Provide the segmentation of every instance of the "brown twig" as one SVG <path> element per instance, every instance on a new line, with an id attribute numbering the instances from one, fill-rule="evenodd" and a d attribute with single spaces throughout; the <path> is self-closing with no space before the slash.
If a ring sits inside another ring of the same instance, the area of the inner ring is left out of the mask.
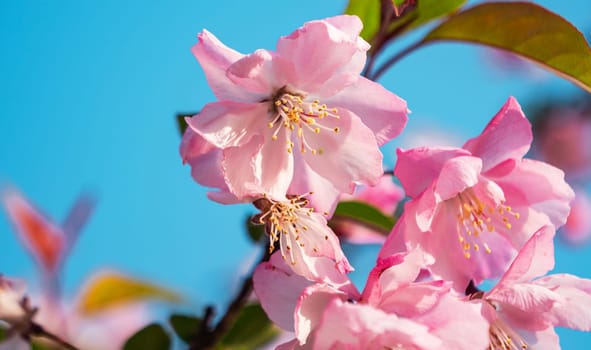
<path id="1" fill-rule="evenodd" d="M 190 350 L 201 350 L 214 349 L 215 345 L 220 341 L 237 319 L 241 311 L 246 304 L 253 289 L 253 283 L 252 279 L 254 270 L 258 264 L 269 260 L 270 256 L 268 249 L 264 249 L 264 253 L 259 262 L 253 268 L 250 274 L 244 280 L 239 292 L 232 301 L 225 313 L 212 331 L 209 325 L 213 316 L 213 307 L 208 307 L 198 336 L 195 342 L 190 345 Z"/>

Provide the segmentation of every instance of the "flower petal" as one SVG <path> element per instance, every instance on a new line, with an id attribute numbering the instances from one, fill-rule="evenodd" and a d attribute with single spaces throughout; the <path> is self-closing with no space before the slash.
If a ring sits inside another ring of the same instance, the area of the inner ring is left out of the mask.
<path id="1" fill-rule="evenodd" d="M 523 113 L 519 104 L 513 97 L 510 97 L 501 109 L 488 124 L 480 135 L 467 141 L 463 148 L 469 151 L 475 156 L 482 158 L 483 162 L 483 171 L 487 171 L 495 166 L 508 159 L 519 159 L 523 157 L 529 149 L 533 138 L 531 129 L 531 125 Z"/>
<path id="2" fill-rule="evenodd" d="M 348 84 L 354 83 L 363 67 L 364 62 L 360 62 L 358 52 L 367 50 L 369 45 L 359 46 L 359 41 L 351 38 L 351 35 L 323 20 L 308 22 L 288 36 L 281 37 L 277 44 L 277 53 L 281 56 L 291 60 L 296 68 L 298 79 L 292 84 L 298 89 L 321 96 L 330 96 L 342 89 Z"/>
<path id="3" fill-rule="evenodd" d="M 254 290 L 261 305 L 271 320 L 280 327 L 288 331 L 294 331 L 294 312 L 300 295 L 305 289 L 314 283 L 309 281 L 303 277 L 293 273 L 290 267 L 285 263 L 280 254 L 276 253 L 271 256 L 270 261 L 262 263 L 256 268 L 253 277 L 253 282 Z"/>
<path id="4" fill-rule="evenodd" d="M 515 161 L 515 165 L 511 167 L 511 171 L 507 175 L 492 178 L 503 190 L 506 196 L 507 203 L 515 207 L 521 206 L 526 207 L 530 207 L 548 216 L 552 222 L 557 228 L 563 225 L 566 221 L 570 208 L 570 203 L 574 198 L 574 192 L 570 186 L 564 181 L 564 173 L 559 169 L 545 163 L 538 161 L 525 159 Z"/>
<path id="5" fill-rule="evenodd" d="M 354 188 L 354 182 L 362 182 L 373 186 L 378 182 L 383 173 L 382 164 L 382 156 L 372 132 L 361 121 L 356 115 L 346 110 L 340 110 L 340 119 L 330 118 L 323 119 L 323 125 L 332 130 L 324 130 L 317 134 L 311 132 L 306 137 L 306 142 L 321 151 L 316 154 L 307 151 L 301 155 L 309 166 L 313 170 L 333 183 L 339 191 L 352 193 Z M 338 132 L 331 131 L 338 127 Z"/>
<path id="6" fill-rule="evenodd" d="M 222 164 L 225 180 L 231 192 L 239 198 L 250 196 L 255 196 L 265 193 L 273 198 L 279 198 L 284 197 L 293 175 L 293 158 L 285 151 L 275 148 L 275 144 L 271 141 L 264 143 L 262 136 L 256 136 L 251 138 L 250 142 L 239 147 L 231 147 L 224 150 Z M 285 144 L 286 140 L 284 133 L 280 133 L 277 141 L 281 144 Z"/>
<path id="7" fill-rule="evenodd" d="M 252 101 L 259 101 L 271 98 L 274 92 L 285 86 L 291 81 L 295 80 L 295 69 L 291 62 L 282 57 L 278 56 L 273 52 L 261 49 L 240 59 L 232 64 L 227 71 L 227 76 L 235 83 L 248 91 L 259 94 Z"/>
<path id="8" fill-rule="evenodd" d="M 445 162 L 437 179 L 435 185 L 435 195 L 442 200 L 446 200 L 456 196 L 467 188 L 471 187 L 477 184 L 482 166 L 482 161 L 478 158 L 470 156 L 458 156 L 460 157 L 455 157 Z"/>
<path id="9" fill-rule="evenodd" d="M 200 113 L 187 120 L 187 122 L 192 129 L 215 146 L 221 148 L 234 147 L 241 146 L 248 142 L 254 135 L 261 134 L 265 128 L 267 121 L 267 106 L 262 103 L 246 103 L 227 101 L 206 104 Z"/>
<path id="10" fill-rule="evenodd" d="M 332 107 L 340 108 L 344 108 L 351 111 L 360 117 L 363 123 L 373 131 L 380 146 L 386 143 L 401 133 L 407 123 L 409 111 L 406 102 L 377 83 L 363 77 L 359 77 L 359 79 L 353 84 L 344 89 L 337 94 L 326 99 L 325 102 Z"/>
<path id="11" fill-rule="evenodd" d="M 437 179 L 445 162 L 454 157 L 470 155 L 468 151 L 459 148 L 443 147 L 421 147 L 408 150 L 397 149 L 397 157 L 398 157 L 394 171 L 395 176 L 399 178 L 406 194 L 412 198 L 419 196 L 425 189 Z"/>
<path id="12" fill-rule="evenodd" d="M 340 192 L 329 180 L 321 176 L 316 172 L 300 157 L 294 157 L 294 174 L 298 175 L 293 177 L 288 192 L 290 194 L 296 194 L 311 193 L 308 197 L 311 207 L 322 213 L 326 212 L 331 217 L 337 205 Z"/>
<path id="13" fill-rule="evenodd" d="M 394 314 L 389 314 L 368 305 L 347 303 L 334 298 L 326 307 L 323 318 L 318 327 L 314 345 L 316 349 L 360 349 L 375 350 L 387 348 L 438 349 L 442 346 L 440 339 L 432 335 L 428 327 L 410 320 L 398 317 Z"/>
<path id="14" fill-rule="evenodd" d="M 198 36 L 198 42 L 190 49 L 199 62 L 206 76 L 206 78 L 216 97 L 221 100 L 250 101 L 256 101 L 253 95 L 236 84 L 226 77 L 226 71 L 231 64 L 243 57 L 242 54 L 229 48 L 222 43 L 211 33 L 204 29 Z"/>
<path id="15" fill-rule="evenodd" d="M 535 285 L 544 287 L 556 293 L 562 297 L 561 301 L 555 303 L 550 311 L 551 317 L 553 318 L 552 323 L 554 326 L 563 327 L 585 331 L 591 331 L 591 280 L 581 278 L 567 274 L 558 274 L 544 277 L 533 282 Z"/>

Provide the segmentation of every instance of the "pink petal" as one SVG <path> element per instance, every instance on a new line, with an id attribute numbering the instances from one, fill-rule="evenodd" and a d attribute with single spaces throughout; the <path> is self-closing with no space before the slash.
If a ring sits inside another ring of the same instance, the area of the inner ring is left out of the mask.
<path id="1" fill-rule="evenodd" d="M 517 101 L 511 96 L 505 104 L 489 123 L 480 135 L 467 141 L 463 148 L 469 151 L 475 156 L 482 158 L 483 162 L 483 171 L 487 171 L 495 166 L 508 159 L 521 159 L 528 151 L 533 138 L 531 129 L 531 125 L 523 113 Z"/>
<path id="2" fill-rule="evenodd" d="M 293 81 L 295 79 L 295 69 L 290 61 L 276 55 L 272 52 L 265 50 L 256 50 L 255 52 L 242 58 L 231 65 L 227 71 L 227 75 L 234 83 L 248 91 L 259 94 L 252 101 L 259 101 L 271 98 L 274 92 L 287 85 L 289 81 Z"/>
<path id="3" fill-rule="evenodd" d="M 221 170 L 222 150 L 208 142 L 191 128 L 187 128 L 182 139 L 180 149 L 180 153 L 184 163 L 189 163 L 191 167 L 191 174 L 195 181 L 204 186 L 222 189 L 228 189 Z M 203 170 L 208 168 L 208 172 Z"/>
<path id="4" fill-rule="evenodd" d="M 470 153 L 462 149 L 441 147 L 433 148 L 427 146 L 408 150 L 398 149 L 397 154 L 398 159 L 394 171 L 395 176 L 398 177 L 404 189 L 406 194 L 412 198 L 419 196 L 427 187 L 434 182 L 439 175 L 445 162 L 454 157 L 470 155 Z"/>
<path id="5" fill-rule="evenodd" d="M 316 172 L 300 157 L 294 157 L 294 173 L 298 176 L 293 176 L 292 181 L 288 190 L 288 194 L 294 194 L 313 193 L 308 196 L 311 207 L 322 213 L 329 213 L 328 217 L 331 217 L 336 207 L 340 193 L 329 180 L 321 176 Z"/>
<path id="6" fill-rule="evenodd" d="M 548 289 L 561 296 L 561 300 L 555 303 L 550 311 L 553 326 L 563 327 L 585 331 L 591 331 L 591 280 L 577 277 L 572 275 L 564 274 L 557 274 L 544 277 L 533 282 L 536 286 L 541 286 Z"/>
<path id="7" fill-rule="evenodd" d="M 564 173 L 560 170 L 552 166 L 542 162 L 526 159 L 516 161 L 511 172 L 501 177 L 496 177 L 492 179 L 502 188 L 507 198 L 507 202 L 516 207 L 521 206 L 530 207 L 547 215 L 556 227 L 562 226 L 566 221 L 570 208 L 570 203 L 574 198 L 574 192 L 570 186 L 564 181 Z"/>
<path id="8" fill-rule="evenodd" d="M 226 77 L 226 71 L 231 64 L 243 57 L 243 55 L 236 51 L 229 48 L 222 43 L 211 33 L 204 29 L 198 36 L 198 43 L 192 47 L 191 51 L 199 62 L 206 76 L 206 78 L 216 97 L 221 100 L 250 101 L 256 101 L 255 96 L 241 87 L 237 85 Z"/>
<path id="9" fill-rule="evenodd" d="M 467 156 L 458 156 L 460 157 L 455 157 L 445 162 L 437 179 L 435 185 L 435 194 L 442 200 L 446 200 L 456 196 L 467 188 L 471 187 L 477 184 L 482 166 L 482 161 L 478 158 Z"/>
<path id="10" fill-rule="evenodd" d="M 288 331 L 294 330 L 294 313 L 299 296 L 305 289 L 314 283 L 307 280 L 303 277 L 293 273 L 290 267 L 286 265 L 280 254 L 276 253 L 271 256 L 270 261 L 260 264 L 255 270 L 253 277 L 254 290 L 261 305 L 271 320 L 280 327 Z"/>
<path id="11" fill-rule="evenodd" d="M 250 196 L 255 196 L 265 193 L 273 198 L 279 198 L 284 197 L 293 175 L 293 159 L 290 154 L 280 149 L 276 149 L 275 144 L 271 141 L 262 144 L 262 136 L 252 137 L 250 142 L 239 147 L 231 147 L 224 150 L 222 165 L 226 183 L 231 192 L 239 198 Z M 284 145 L 286 141 L 286 135 L 280 132 L 277 142 Z"/>
<path id="12" fill-rule="evenodd" d="M 305 289 L 301 295 L 296 306 L 295 321 L 295 333 L 300 345 L 306 344 L 310 333 L 317 327 L 321 320 L 325 309 L 333 300 L 338 299 L 346 300 L 347 296 L 343 293 L 327 285 L 321 284 L 315 284 Z"/>
<path id="13" fill-rule="evenodd" d="M 352 193 L 354 186 L 354 182 L 361 182 L 372 185 L 377 183 L 383 173 L 382 164 L 382 155 L 377 145 L 374 135 L 360 120 L 356 115 L 345 110 L 339 110 L 340 119 L 328 118 L 323 119 L 323 125 L 332 130 L 322 130 L 319 134 L 309 133 L 306 137 L 307 142 L 313 147 L 323 151 L 316 154 L 307 151 L 301 155 L 309 166 L 313 170 L 333 183 L 339 191 Z M 331 131 L 335 128 L 339 128 L 339 133 Z"/>
<path id="14" fill-rule="evenodd" d="M 463 300 L 459 299 L 451 293 L 441 295 L 438 299 L 437 305 L 428 312 L 414 319 L 430 327 L 430 334 L 437 336 L 443 341 L 443 349 L 471 350 L 476 349 L 487 349 L 488 339 L 489 323 L 481 314 L 478 306 Z"/>
<path id="15" fill-rule="evenodd" d="M 490 292 L 492 294 L 499 290 L 511 285 L 512 283 L 529 281 L 536 277 L 542 276 L 554 267 L 554 251 L 553 240 L 555 232 L 553 226 L 545 226 L 536 232 L 521 249 L 509 268 L 502 278 Z"/>
<path id="16" fill-rule="evenodd" d="M 277 44 L 277 53 L 281 56 L 291 60 L 297 71 L 298 80 L 292 84 L 298 89 L 321 96 L 329 96 L 341 90 L 348 84 L 354 83 L 363 67 L 363 62 L 359 62 L 357 52 L 369 49 L 365 46 L 360 48 L 357 40 L 352 40 L 350 35 L 344 32 L 325 21 L 320 20 L 308 22 L 291 34 L 287 36 L 280 38 Z M 349 64 L 352 60 L 356 64 Z"/>
<path id="17" fill-rule="evenodd" d="M 222 102 L 216 102 L 205 105 L 201 112 L 187 121 L 190 127 L 208 141 L 217 147 L 222 148 L 242 146 L 250 140 L 253 135 L 260 134 L 266 129 L 266 117 L 268 114 L 268 106 L 263 103 L 246 103 L 227 101 Z"/>
<path id="18" fill-rule="evenodd" d="M 380 146 L 386 143 L 401 133 L 407 123 L 409 111 L 406 102 L 380 85 L 361 76 L 355 83 L 341 91 L 337 94 L 326 99 L 326 103 L 333 107 L 344 108 L 351 111 L 360 117 L 363 123 L 373 131 Z"/>
<path id="19" fill-rule="evenodd" d="M 347 303 L 335 298 L 326 308 L 321 324 L 318 326 L 315 344 L 315 349 L 356 349 L 379 350 L 387 348 L 439 349 L 441 344 L 440 340 L 432 335 L 427 327 L 411 320 L 400 318 L 393 314 L 387 314 L 380 310 L 367 305 Z"/>

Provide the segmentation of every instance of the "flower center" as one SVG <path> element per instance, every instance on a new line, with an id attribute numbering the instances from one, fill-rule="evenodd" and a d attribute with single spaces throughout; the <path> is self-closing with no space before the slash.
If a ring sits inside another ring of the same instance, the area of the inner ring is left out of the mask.
<path id="1" fill-rule="evenodd" d="M 512 225 L 511 221 L 519 219 L 520 214 L 513 211 L 511 207 L 504 204 L 504 201 L 498 204 L 489 205 L 477 196 L 472 187 L 465 190 L 456 197 L 455 203 L 458 212 L 457 217 L 457 228 L 458 240 L 464 252 L 464 256 L 469 259 L 471 256 L 471 251 L 478 252 L 482 247 L 486 253 L 490 254 L 492 251 L 481 234 L 485 232 L 491 232 L 507 231 L 511 229 Z"/>
<path id="2" fill-rule="evenodd" d="M 528 349 L 528 345 L 523 338 L 519 335 L 503 322 L 499 318 L 491 323 L 489 330 L 489 334 L 490 344 L 487 350 L 521 350 Z"/>
<path id="3" fill-rule="evenodd" d="M 272 135 L 272 139 L 276 140 L 279 132 L 283 128 L 296 133 L 296 137 L 299 141 L 299 148 L 301 153 L 305 153 L 308 149 L 312 154 L 322 154 L 324 149 L 312 147 L 306 139 L 306 133 L 320 134 L 324 130 L 336 133 L 340 131 L 338 127 L 328 127 L 322 123 L 322 119 L 329 118 L 339 119 L 337 108 L 330 108 L 325 104 L 321 104 L 319 100 L 314 100 L 311 102 L 305 100 L 305 96 L 287 92 L 282 88 L 273 100 L 273 109 L 275 114 L 271 122 L 268 123 L 268 128 L 275 129 Z M 288 153 L 293 153 L 294 142 L 288 139 L 287 144 L 287 149 Z"/>
<path id="4" fill-rule="evenodd" d="M 273 253 L 275 242 L 279 241 L 282 257 L 287 260 L 289 254 L 291 264 L 296 265 L 296 259 L 293 245 L 297 245 L 298 250 L 306 246 L 304 240 L 312 244 L 312 251 L 318 252 L 314 242 L 309 239 L 311 237 L 302 237 L 302 234 L 310 229 L 304 222 L 314 214 L 314 209 L 307 207 L 309 201 L 305 198 L 308 194 L 296 196 L 288 196 L 288 201 L 278 201 L 265 197 L 257 199 L 252 203 L 262 212 L 253 218 L 254 223 L 265 224 L 265 229 L 270 238 L 269 245 L 269 253 Z M 328 237 L 323 238 L 328 240 Z"/>

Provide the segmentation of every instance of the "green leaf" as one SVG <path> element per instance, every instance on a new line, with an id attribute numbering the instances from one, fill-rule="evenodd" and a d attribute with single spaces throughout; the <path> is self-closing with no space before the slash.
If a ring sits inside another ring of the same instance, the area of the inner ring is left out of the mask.
<path id="1" fill-rule="evenodd" d="M 520 55 L 533 61 L 545 68 L 569 80 L 587 91 L 591 92 L 591 50 L 583 35 L 571 24 L 561 17 L 533 3 L 521 2 L 496 2 L 480 4 L 451 17 L 433 30 L 424 38 L 423 43 L 439 41 L 456 41 L 476 43 L 502 49 Z"/>
<path id="2" fill-rule="evenodd" d="M 169 317 L 169 321 L 172 327 L 175 332 L 185 343 L 189 344 L 196 336 L 201 326 L 202 320 L 195 316 L 175 314 Z"/>
<path id="3" fill-rule="evenodd" d="M 399 29 L 398 35 L 419 27 L 434 20 L 450 14 L 456 11 L 465 4 L 467 0 L 418 0 L 415 8 L 404 15 L 404 18 L 394 21 L 389 28 L 389 34 Z"/>
<path id="4" fill-rule="evenodd" d="M 0 327 L 0 341 L 4 340 L 5 339 L 7 334 L 7 330 L 2 327 Z"/>
<path id="5" fill-rule="evenodd" d="M 378 33 L 380 26 L 380 0 L 350 0 L 345 10 L 345 14 L 356 15 L 363 21 L 363 28 L 360 34 L 362 38 L 371 43 L 373 38 Z"/>
<path id="6" fill-rule="evenodd" d="M 78 308 L 81 313 L 85 315 L 90 315 L 115 307 L 130 303 L 157 299 L 172 302 L 180 302 L 182 299 L 178 294 L 163 287 L 116 273 L 110 272 L 106 272 L 92 279 L 83 287 L 83 291 L 79 300 Z"/>
<path id="7" fill-rule="evenodd" d="M 259 304 L 250 304 L 243 308 L 235 323 L 222 339 L 217 348 L 227 350 L 248 350 L 257 348 L 269 342 L 277 336 L 279 332 L 268 318 L 264 311 Z"/>
<path id="8" fill-rule="evenodd" d="M 265 234 L 264 225 L 260 225 L 254 224 L 251 220 L 251 215 L 246 218 L 245 226 L 246 225 L 249 237 L 254 243 L 259 243 Z"/>
<path id="9" fill-rule="evenodd" d="M 157 324 L 151 324 L 136 333 L 132 337 L 128 339 L 123 348 L 123 350 L 169 350 L 171 346 L 171 341 L 169 336 L 161 326 Z"/>
<path id="10" fill-rule="evenodd" d="M 357 201 L 345 201 L 339 203 L 331 220 L 350 220 L 373 227 L 378 230 L 386 234 L 390 232 L 395 223 L 395 219 L 382 213 L 380 210 L 366 203 Z"/>

